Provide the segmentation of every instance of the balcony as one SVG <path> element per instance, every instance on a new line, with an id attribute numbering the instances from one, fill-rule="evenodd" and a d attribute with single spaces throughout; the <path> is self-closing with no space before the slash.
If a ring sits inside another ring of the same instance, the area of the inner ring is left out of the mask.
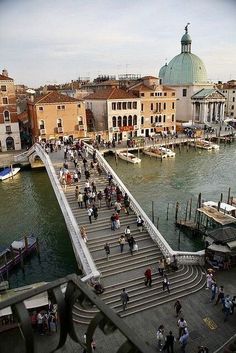
<path id="1" fill-rule="evenodd" d="M 39 353 L 56 352 L 59 348 L 63 347 L 63 352 L 71 352 L 71 340 L 74 341 L 73 346 L 77 346 L 74 350 L 80 352 L 82 347 L 88 353 L 92 352 L 91 344 L 96 335 L 99 335 L 99 339 L 100 347 L 97 347 L 99 352 L 105 351 L 113 353 L 117 352 L 122 353 L 132 352 L 139 353 L 150 353 L 150 348 L 120 317 L 95 294 L 88 283 L 84 283 L 77 275 L 73 274 L 63 278 L 43 285 L 18 294 L 0 302 L 0 310 L 2 314 L 4 311 L 8 318 L 11 317 L 8 330 L 0 333 L 1 337 L 1 346 L 4 352 L 18 353 L 21 352 L 32 353 L 36 352 Z M 37 311 L 43 313 L 42 309 L 26 309 L 26 303 L 35 296 L 39 297 L 40 295 L 50 299 L 50 307 L 55 308 L 56 324 L 56 329 L 47 334 L 43 335 L 41 330 L 42 326 L 35 324 L 32 318 L 32 312 Z M 85 310 L 89 308 L 97 311 L 87 326 L 76 323 L 73 318 L 73 308 L 75 304 Z M 113 337 L 109 338 L 106 336 L 115 334 L 119 330 L 120 341 L 115 340 L 113 345 Z M 10 316 L 9 311 L 12 313 Z"/>

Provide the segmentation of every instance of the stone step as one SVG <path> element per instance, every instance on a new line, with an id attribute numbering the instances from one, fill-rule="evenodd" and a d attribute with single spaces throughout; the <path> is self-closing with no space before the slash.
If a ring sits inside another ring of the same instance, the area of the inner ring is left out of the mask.
<path id="1" fill-rule="evenodd" d="M 134 251 L 132 256 L 128 248 L 128 243 L 126 243 L 123 254 L 119 252 L 118 254 L 110 255 L 109 260 L 103 257 L 101 258 L 97 258 L 96 261 L 96 265 L 100 267 L 101 269 L 105 268 L 109 268 L 112 266 L 116 266 L 121 263 L 121 259 L 122 261 L 122 267 L 126 262 L 128 263 L 135 262 L 139 259 L 145 257 L 145 258 L 151 254 L 161 254 L 160 250 L 153 244 L 150 245 L 139 249 L 139 251 Z"/>
<path id="2" fill-rule="evenodd" d="M 205 277 L 202 273 L 202 269 L 199 267 L 190 266 L 191 271 L 187 278 L 185 275 L 185 279 L 190 279 L 189 281 L 183 280 L 181 285 L 179 281 L 172 282 L 170 294 L 162 291 L 161 288 L 157 291 L 155 286 L 153 284 L 152 288 L 145 288 L 144 295 L 140 296 L 140 291 L 134 297 L 134 294 L 130 295 L 131 291 L 130 291 L 127 286 L 127 290 L 130 296 L 130 300 L 127 307 L 127 311 L 123 312 L 121 307 L 119 295 L 116 299 L 117 304 L 111 303 L 105 300 L 106 304 L 108 304 L 122 317 L 128 316 L 163 304 L 168 302 L 173 301 L 190 294 L 195 292 L 203 288 L 205 284 Z M 87 311 L 87 312 L 77 307 L 73 307 L 73 319 L 75 323 L 88 323 L 91 318 L 96 314 L 96 310 Z M 138 296 L 138 299 L 134 298 Z"/>

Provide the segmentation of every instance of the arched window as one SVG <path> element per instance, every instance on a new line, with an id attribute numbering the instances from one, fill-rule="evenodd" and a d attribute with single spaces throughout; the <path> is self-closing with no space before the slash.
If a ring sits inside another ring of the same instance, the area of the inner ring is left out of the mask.
<path id="1" fill-rule="evenodd" d="M 6 110 L 4 112 L 4 120 L 6 121 L 10 121 L 10 112 Z"/>
<path id="2" fill-rule="evenodd" d="M 129 115 L 128 120 L 128 126 L 132 126 L 132 117 L 133 116 Z"/>
<path id="3" fill-rule="evenodd" d="M 137 125 L 137 116 L 135 114 L 133 117 L 133 125 Z"/>
<path id="4" fill-rule="evenodd" d="M 116 118 L 114 115 L 112 118 L 112 126 L 115 127 L 116 127 Z"/>
<path id="5" fill-rule="evenodd" d="M 40 120 L 39 128 L 41 129 L 45 129 L 45 125 L 44 120 Z"/>
<path id="6" fill-rule="evenodd" d="M 141 125 L 145 124 L 144 123 L 144 117 L 142 115 L 141 120 Z"/>
<path id="7" fill-rule="evenodd" d="M 123 126 L 127 126 L 127 116 L 124 116 L 123 119 Z"/>
<path id="8" fill-rule="evenodd" d="M 159 103 L 159 107 L 158 111 L 161 112 L 161 103 Z"/>
<path id="9" fill-rule="evenodd" d="M 122 125 L 122 120 L 121 116 L 118 116 L 118 127 L 121 127 Z"/>
<path id="10" fill-rule="evenodd" d="M 160 114 L 159 119 L 160 124 L 162 122 L 162 118 Z"/>
<path id="11" fill-rule="evenodd" d="M 57 121 L 57 127 L 62 127 L 62 119 L 58 118 Z"/>

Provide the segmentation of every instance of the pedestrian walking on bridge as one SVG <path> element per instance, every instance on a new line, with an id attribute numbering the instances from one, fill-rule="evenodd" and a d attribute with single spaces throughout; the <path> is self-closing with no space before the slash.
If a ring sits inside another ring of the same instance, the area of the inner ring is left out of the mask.
<path id="1" fill-rule="evenodd" d="M 106 253 L 107 261 L 109 259 L 110 251 L 110 247 L 108 243 L 105 243 L 104 249 Z"/>
<path id="2" fill-rule="evenodd" d="M 145 276 L 145 285 L 151 287 L 152 283 L 152 274 L 151 267 L 150 267 L 148 268 L 147 268 L 144 274 Z"/>
<path id="3" fill-rule="evenodd" d="M 125 287 L 122 291 L 122 292 L 120 296 L 122 304 L 123 310 L 124 311 L 126 310 L 127 304 L 129 300 L 129 296 L 125 289 Z"/>

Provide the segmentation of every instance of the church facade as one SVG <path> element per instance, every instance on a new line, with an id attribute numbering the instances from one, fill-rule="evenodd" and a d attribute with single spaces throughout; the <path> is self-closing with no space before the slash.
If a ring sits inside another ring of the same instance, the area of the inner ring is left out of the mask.
<path id="1" fill-rule="evenodd" d="M 208 82 L 206 69 L 202 60 L 196 55 L 192 53 L 191 49 L 192 41 L 188 31 L 188 24 L 185 28 L 185 33 L 181 39 L 181 53 L 176 56 L 167 64 L 162 67 L 159 72 L 159 77 L 164 85 L 174 88 L 176 92 L 176 121 L 190 121 L 194 124 L 210 124 L 224 120 L 224 109 L 225 97 L 219 90 L 215 89 L 213 83 Z"/>

